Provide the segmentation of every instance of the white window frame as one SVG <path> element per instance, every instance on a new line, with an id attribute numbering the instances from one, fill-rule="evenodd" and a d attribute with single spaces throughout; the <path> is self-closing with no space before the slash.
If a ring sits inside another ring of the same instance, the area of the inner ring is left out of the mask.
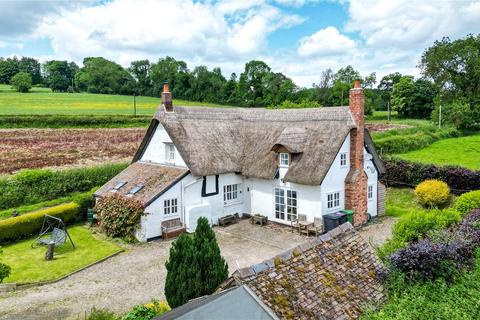
<path id="1" fill-rule="evenodd" d="M 298 214 L 298 192 L 295 190 L 279 187 L 275 187 L 274 194 L 274 199 L 275 219 L 285 221 L 291 221 L 297 218 Z"/>
<path id="2" fill-rule="evenodd" d="M 235 203 L 241 202 L 242 184 L 240 183 L 236 183 L 238 184 L 232 184 L 224 185 L 223 187 L 223 191 L 224 205 L 229 205 Z"/>
<path id="3" fill-rule="evenodd" d="M 342 167 L 346 167 L 348 163 L 347 158 L 348 153 L 344 152 L 346 153 L 340 153 L 340 166 Z"/>
<path id="4" fill-rule="evenodd" d="M 177 215 L 178 213 L 178 198 L 172 198 L 168 199 L 165 199 L 164 202 L 164 215 L 167 216 Z"/>
<path id="5" fill-rule="evenodd" d="M 367 190 L 367 196 L 368 200 L 371 200 L 369 201 L 373 200 L 373 197 L 374 185 L 370 184 L 372 185 L 368 185 Z"/>
<path id="6" fill-rule="evenodd" d="M 332 192 L 327 194 L 327 208 L 328 210 L 332 210 L 339 209 L 340 207 L 340 191 L 335 191 L 337 192 Z"/>
<path id="7" fill-rule="evenodd" d="M 290 154 L 288 153 L 279 153 L 279 166 L 282 167 L 288 167 L 290 163 Z"/>
<path id="8" fill-rule="evenodd" d="M 173 163 L 175 162 L 175 145 L 172 143 L 165 143 L 165 156 L 166 162 Z"/>

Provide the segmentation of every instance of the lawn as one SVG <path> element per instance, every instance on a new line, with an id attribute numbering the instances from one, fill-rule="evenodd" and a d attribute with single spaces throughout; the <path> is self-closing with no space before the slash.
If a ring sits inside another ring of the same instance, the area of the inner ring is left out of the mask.
<path id="1" fill-rule="evenodd" d="M 480 170 L 480 134 L 474 135 L 455 138 L 451 138 L 438 141 L 424 148 L 406 153 L 395 155 L 402 159 L 429 164 L 444 165 L 454 165 L 464 167 L 473 170 Z"/>
<path id="2" fill-rule="evenodd" d="M 387 188 L 386 207 L 386 215 L 388 216 L 399 217 L 406 213 L 423 209 L 420 205 L 416 200 L 416 197 L 412 189 L 406 188 Z"/>
<path id="3" fill-rule="evenodd" d="M 46 248 L 44 247 L 31 248 L 32 239 L 27 240 L 3 247 L 2 261 L 7 264 L 12 268 L 12 274 L 3 282 L 26 283 L 53 280 L 59 278 L 121 250 L 119 246 L 109 241 L 101 239 L 91 233 L 89 229 L 83 226 L 75 226 L 68 229 L 77 249 L 73 250 L 69 242 L 59 247 L 55 248 L 55 257 L 53 261 L 48 261 L 44 260 Z"/>
<path id="4" fill-rule="evenodd" d="M 8 85 L 0 85 L 0 115 L 27 114 L 66 114 L 70 115 L 93 114 L 97 115 L 104 114 L 127 115 L 133 114 L 133 96 L 82 93 L 53 93 L 50 89 L 44 88 L 32 88 L 30 92 L 26 93 L 20 93 L 15 91 Z M 153 115 L 160 102 L 160 97 L 149 97 L 139 96 L 136 98 L 137 114 L 142 115 Z M 174 105 L 197 106 L 208 106 L 217 107 L 221 105 L 207 103 L 186 101 L 182 100 L 174 100 Z"/>

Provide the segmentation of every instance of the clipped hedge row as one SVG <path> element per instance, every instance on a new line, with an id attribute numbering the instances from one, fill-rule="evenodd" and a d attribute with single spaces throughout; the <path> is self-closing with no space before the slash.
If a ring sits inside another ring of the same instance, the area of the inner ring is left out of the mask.
<path id="1" fill-rule="evenodd" d="M 94 167 L 70 169 L 55 171 L 46 169 L 32 170 L 24 170 L 14 175 L 0 177 L 0 210 L 2 210 L 46 201 L 70 195 L 75 192 L 84 192 L 89 190 L 96 186 L 103 185 L 127 166 L 127 164 L 114 164 Z"/>
<path id="2" fill-rule="evenodd" d="M 454 128 L 436 129 L 437 130 L 428 128 L 418 130 L 417 132 L 409 133 L 408 129 L 403 129 L 407 132 L 400 130 L 393 130 L 389 134 L 383 135 L 374 135 L 374 143 L 377 149 L 380 154 L 398 154 L 420 149 L 425 147 L 441 139 L 461 136 L 461 132 Z M 398 134 L 394 135 L 392 134 L 396 131 Z"/>
<path id="3" fill-rule="evenodd" d="M 442 167 L 433 165 L 416 163 L 392 158 L 384 161 L 386 172 L 383 178 L 390 187 L 414 187 L 424 180 L 436 179 L 446 182 L 451 189 L 452 193 L 457 194 L 480 189 L 480 171 L 475 171 L 460 167 L 448 166 Z"/>
<path id="4" fill-rule="evenodd" d="M 6 243 L 29 237 L 37 234 L 41 228 L 44 219 L 44 215 L 48 214 L 62 219 L 66 224 L 71 222 L 78 221 L 82 215 L 82 209 L 80 205 L 71 201 L 70 203 L 63 204 L 19 216 L 19 217 L 10 218 L 0 221 L 0 244 Z"/>
<path id="5" fill-rule="evenodd" d="M 146 127 L 150 122 L 152 116 L 136 116 L 136 117 L 125 115 L 2 115 L 0 118 L 0 128 L 77 128 L 86 127 L 91 128 L 136 127 Z"/>

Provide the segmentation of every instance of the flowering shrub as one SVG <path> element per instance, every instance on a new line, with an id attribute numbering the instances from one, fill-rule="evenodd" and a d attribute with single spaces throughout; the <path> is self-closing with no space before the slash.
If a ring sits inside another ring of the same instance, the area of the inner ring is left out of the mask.
<path id="1" fill-rule="evenodd" d="M 417 185 L 415 189 L 415 193 L 419 201 L 422 206 L 431 208 L 434 207 L 439 207 L 447 203 L 449 199 L 450 191 L 449 187 L 445 182 L 437 180 L 426 180 Z"/>
<path id="2" fill-rule="evenodd" d="M 113 195 L 100 198 L 97 202 L 95 206 L 100 228 L 108 235 L 114 237 L 124 237 L 128 240 L 134 240 L 134 233 L 140 221 L 141 216 L 144 214 L 144 208 L 142 203 L 135 199 L 126 197 L 119 194 L 113 194 Z"/>
<path id="3" fill-rule="evenodd" d="M 396 187 L 404 187 L 408 185 L 414 186 L 425 180 L 431 179 L 435 179 L 443 181 L 451 188 L 451 192 L 455 194 L 461 194 L 467 191 L 476 190 L 480 189 L 480 171 L 474 171 L 463 168 L 450 166 L 440 167 L 433 165 L 420 164 L 402 160 L 392 159 L 384 161 L 386 172 L 383 178 L 389 186 Z"/>
<path id="4" fill-rule="evenodd" d="M 145 305 L 139 305 L 135 306 L 132 310 L 123 316 L 122 320 L 149 320 L 166 312 L 170 310 L 170 308 L 166 302 L 153 300 L 152 302 Z"/>
<path id="5" fill-rule="evenodd" d="M 456 201 L 455 205 L 455 209 L 459 211 L 464 214 L 474 209 L 479 208 L 480 208 L 480 190 L 475 190 L 477 191 L 473 191 L 462 194 Z"/>

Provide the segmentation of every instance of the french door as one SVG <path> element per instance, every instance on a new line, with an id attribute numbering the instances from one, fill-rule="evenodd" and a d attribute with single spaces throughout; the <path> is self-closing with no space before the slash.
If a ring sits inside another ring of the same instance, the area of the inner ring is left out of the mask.
<path id="1" fill-rule="evenodd" d="M 287 221 L 291 221 L 297 218 L 297 192 L 293 190 L 284 188 L 276 187 L 275 190 L 275 218 L 279 220 Z"/>

